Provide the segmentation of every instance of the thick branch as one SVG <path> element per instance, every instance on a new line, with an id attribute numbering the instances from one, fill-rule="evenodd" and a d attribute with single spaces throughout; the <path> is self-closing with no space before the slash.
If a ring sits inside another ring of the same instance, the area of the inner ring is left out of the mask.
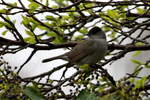
<path id="1" fill-rule="evenodd" d="M 33 48 L 37 50 L 49 50 L 62 48 L 73 47 L 78 43 L 76 42 L 70 42 L 62 44 L 54 44 L 44 45 L 46 46 L 35 44 L 31 44 L 19 41 L 18 41 L 7 39 L 0 37 L 0 44 L 3 45 L 15 46 L 14 45 L 16 46 L 27 47 Z M 146 50 L 150 50 L 150 44 L 138 46 L 132 45 L 120 45 L 112 44 L 108 44 L 108 49 L 111 50 L 125 50 L 125 49 L 129 51 Z"/>

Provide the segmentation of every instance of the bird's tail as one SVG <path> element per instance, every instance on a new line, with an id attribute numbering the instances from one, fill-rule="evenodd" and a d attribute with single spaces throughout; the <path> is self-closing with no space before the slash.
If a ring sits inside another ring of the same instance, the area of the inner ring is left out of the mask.
<path id="1" fill-rule="evenodd" d="M 60 55 L 55 57 L 44 59 L 42 62 L 44 63 L 52 61 L 52 60 L 61 59 L 65 60 L 64 54 L 62 55 Z"/>

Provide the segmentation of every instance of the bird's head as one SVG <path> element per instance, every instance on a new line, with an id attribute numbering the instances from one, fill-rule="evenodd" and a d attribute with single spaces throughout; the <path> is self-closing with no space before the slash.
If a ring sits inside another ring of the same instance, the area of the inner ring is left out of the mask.
<path id="1" fill-rule="evenodd" d="M 93 27 L 93 28 L 89 30 L 88 34 L 87 34 L 89 38 L 93 38 L 96 39 L 94 38 L 102 39 L 106 39 L 106 36 L 103 30 L 100 29 L 102 28 L 97 27 Z"/>

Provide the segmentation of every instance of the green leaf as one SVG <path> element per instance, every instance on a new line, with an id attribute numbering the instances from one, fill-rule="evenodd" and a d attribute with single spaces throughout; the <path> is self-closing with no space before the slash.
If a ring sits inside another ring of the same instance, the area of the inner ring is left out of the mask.
<path id="1" fill-rule="evenodd" d="M 68 20 L 70 17 L 71 16 L 65 15 L 61 17 L 64 19 L 62 20 Z"/>
<path id="2" fill-rule="evenodd" d="M 46 19 L 49 20 L 56 21 L 54 17 L 55 16 L 46 16 Z"/>
<path id="3" fill-rule="evenodd" d="M 95 94 L 90 92 L 87 90 L 82 90 L 79 94 L 75 99 L 76 100 L 99 100 L 98 97 L 97 98 Z"/>
<path id="4" fill-rule="evenodd" d="M 29 9 L 29 13 L 33 13 L 38 7 L 39 9 L 39 4 L 32 1 L 31 0 L 29 6 L 28 4 Z"/>
<path id="5" fill-rule="evenodd" d="M 33 44 L 37 42 L 35 41 L 34 37 L 26 37 L 28 38 L 24 38 L 25 42 Z"/>
<path id="6" fill-rule="evenodd" d="M 146 75 L 145 77 L 142 77 L 141 82 L 141 87 L 144 87 L 147 80 L 147 79 Z"/>
<path id="7" fill-rule="evenodd" d="M 55 81 L 50 79 L 49 78 L 48 83 L 51 83 Z"/>
<path id="8" fill-rule="evenodd" d="M 32 100 L 45 100 L 43 95 L 42 95 L 37 87 L 26 87 L 23 92 L 25 93 L 23 94 L 25 94 Z"/>
<path id="9" fill-rule="evenodd" d="M 83 64 L 85 65 L 82 65 L 81 64 L 80 69 L 87 70 L 89 69 L 89 65 L 87 64 Z"/>
<path id="10" fill-rule="evenodd" d="M 10 16 L 6 16 L 5 18 L 10 21 L 10 19 L 11 21 Z"/>
<path id="11" fill-rule="evenodd" d="M 4 22 L 0 21 L 0 27 L 1 29 L 4 25 Z"/>
<path id="12" fill-rule="evenodd" d="M 58 44 L 65 42 L 64 41 L 64 39 L 62 37 L 58 36 L 57 36 L 55 40 L 54 39 L 53 43 Z"/>
<path id="13" fill-rule="evenodd" d="M 146 64 L 148 65 L 145 65 L 146 68 L 150 68 L 150 63 Z"/>
<path id="14" fill-rule="evenodd" d="M 88 33 L 88 30 L 85 28 L 81 28 L 79 31 L 79 32 L 84 34 Z"/>
<path id="15" fill-rule="evenodd" d="M 78 35 L 73 37 L 75 38 L 73 39 L 78 40 L 82 40 L 84 36 L 85 35 Z"/>
<path id="16" fill-rule="evenodd" d="M 30 20 L 28 21 L 34 24 L 40 25 L 39 24 L 39 23 L 32 18 L 31 17 L 26 19 Z"/>
<path id="17" fill-rule="evenodd" d="M 48 28 L 41 25 L 39 25 L 36 27 L 42 30 L 48 30 Z"/>
<path id="18" fill-rule="evenodd" d="M 112 28 L 105 26 L 103 26 L 102 29 L 106 32 L 112 31 Z"/>
<path id="19" fill-rule="evenodd" d="M 33 37 L 34 36 L 32 32 L 27 30 L 24 31 L 28 34 L 26 35 L 30 35 L 28 36 Z"/>
<path id="20" fill-rule="evenodd" d="M 9 10 L 4 9 L 0 9 L 0 13 L 5 13 Z"/>
<path id="21" fill-rule="evenodd" d="M 34 29 L 40 24 L 33 19 L 34 18 L 30 18 L 23 16 L 22 15 L 23 21 L 22 19 L 22 23 L 26 28 L 31 29 L 32 29 L 32 31 L 36 30 Z"/>
<path id="22" fill-rule="evenodd" d="M 113 39 L 116 37 L 116 32 L 112 31 L 111 34 L 110 34 L 107 36 Z"/>
<path id="23" fill-rule="evenodd" d="M 141 54 L 143 52 L 141 51 L 135 51 L 132 56 L 135 57 Z"/>
<path id="24" fill-rule="evenodd" d="M 92 3 L 87 3 L 86 2 L 85 7 L 89 8 L 94 6 L 94 4 Z"/>
<path id="25" fill-rule="evenodd" d="M 65 6 L 64 1 L 66 0 L 53 0 L 55 3 L 59 5 L 59 7 L 64 7 Z"/>
<path id="26" fill-rule="evenodd" d="M 29 2 L 33 2 L 33 0 L 28 0 Z"/>
<path id="27" fill-rule="evenodd" d="M 23 19 L 21 24 L 22 24 L 26 27 L 28 28 L 29 21 L 27 17 L 23 16 L 22 15 L 22 19 Z"/>
<path id="28" fill-rule="evenodd" d="M 136 83 L 135 87 L 136 89 L 139 88 L 143 88 L 145 85 L 146 80 L 147 82 L 147 77 L 142 77 L 141 80 L 137 80 Z"/>
<path id="29" fill-rule="evenodd" d="M 10 3 L 8 4 L 14 7 L 18 6 L 17 5 L 17 2 L 13 2 L 15 3 Z"/>
<path id="30" fill-rule="evenodd" d="M 46 22 L 43 24 L 45 24 L 50 27 L 52 27 L 56 26 L 56 23 L 52 23 Z"/>
<path id="31" fill-rule="evenodd" d="M 129 79 L 130 83 L 134 83 L 135 79 L 136 78 L 131 78 Z"/>
<path id="32" fill-rule="evenodd" d="M 108 15 L 112 18 L 115 19 L 119 18 L 119 15 L 117 10 L 107 10 Z"/>
<path id="33" fill-rule="evenodd" d="M 7 30 L 6 30 L 2 32 L 2 35 L 7 35 L 5 34 L 9 31 Z"/>
<path id="34" fill-rule="evenodd" d="M 39 7 L 39 4 L 35 3 L 36 2 L 31 2 L 28 6 L 30 9 L 35 10 Z"/>
<path id="35" fill-rule="evenodd" d="M 46 4 L 44 5 L 49 6 L 49 0 L 46 0 Z"/>
<path id="36" fill-rule="evenodd" d="M 137 8 L 137 12 L 140 14 L 144 14 L 145 12 L 145 10 L 141 8 Z"/>
<path id="37" fill-rule="evenodd" d="M 143 46 L 145 44 L 141 42 L 138 42 L 134 44 L 137 46 Z"/>
<path id="38" fill-rule="evenodd" d="M 124 97 L 121 93 L 121 91 L 115 91 L 117 92 L 109 93 L 106 95 L 100 98 L 100 100 L 133 100 L 132 97 Z"/>
<path id="39" fill-rule="evenodd" d="M 64 0 L 53 0 L 58 3 L 63 3 Z"/>
<path id="40" fill-rule="evenodd" d="M 51 31 L 47 33 L 47 36 L 51 36 L 56 37 L 58 35 L 54 32 Z M 43 26 L 43 28 L 44 28 L 44 27 Z"/>
<path id="41" fill-rule="evenodd" d="M 56 5 L 55 6 L 54 4 L 51 8 L 56 9 L 60 7 Z"/>
<path id="42" fill-rule="evenodd" d="M 143 63 L 138 60 L 132 59 L 131 60 L 132 62 L 138 65 L 143 65 Z"/>
<path id="43" fill-rule="evenodd" d="M 2 22 L 1 20 L 0 24 L 8 28 L 13 28 L 13 26 L 6 22 Z"/>

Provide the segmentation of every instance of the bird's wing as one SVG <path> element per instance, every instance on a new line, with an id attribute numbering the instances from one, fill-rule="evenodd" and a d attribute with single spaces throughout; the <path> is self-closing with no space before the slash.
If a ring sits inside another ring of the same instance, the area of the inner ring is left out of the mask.
<path id="1" fill-rule="evenodd" d="M 69 60 L 69 62 L 74 63 L 80 61 L 80 59 L 82 59 L 87 56 L 93 53 L 94 53 L 95 49 L 93 48 L 94 46 L 94 41 L 92 40 L 87 40 L 83 41 L 75 46 L 71 51 L 66 54 L 68 56 Z"/>

